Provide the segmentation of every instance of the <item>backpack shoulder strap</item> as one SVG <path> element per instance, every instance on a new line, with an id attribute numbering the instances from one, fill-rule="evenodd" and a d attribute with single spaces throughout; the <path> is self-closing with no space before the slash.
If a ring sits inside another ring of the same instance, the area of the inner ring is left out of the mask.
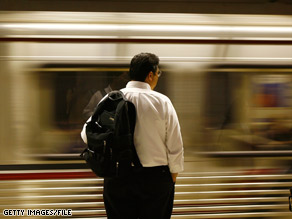
<path id="1" fill-rule="evenodd" d="M 105 107 L 106 102 L 108 102 L 108 98 L 110 97 L 107 97 L 109 96 L 105 97 L 102 101 L 98 103 L 97 107 L 96 107 L 91 119 L 91 121 L 95 122 L 97 121 L 100 114 L 104 109 L 104 105 Z"/>
<path id="2" fill-rule="evenodd" d="M 126 118 L 124 118 L 127 122 L 123 128 L 122 126 L 124 134 L 128 134 L 132 136 L 132 140 L 131 149 L 133 152 L 133 162 L 135 167 L 142 167 L 138 156 L 136 150 L 134 143 L 134 133 L 136 122 L 136 109 L 134 104 L 126 98 L 122 91 L 113 91 L 116 93 L 114 94 L 116 98 L 122 98 L 122 99 L 119 103 L 116 110 L 116 115 L 118 118 L 121 114 Z M 116 122 L 118 122 L 118 119 L 115 119 Z"/>
<path id="3" fill-rule="evenodd" d="M 127 102 L 127 108 L 128 114 L 127 112 L 129 124 L 131 135 L 132 133 L 133 138 L 134 138 L 134 134 L 136 122 L 136 110 L 135 106 L 132 102 L 128 101 Z M 133 144 L 131 145 L 133 153 L 133 162 L 135 167 L 142 167 L 142 163 L 141 165 L 135 146 L 134 143 L 134 139 L 133 140 Z"/>

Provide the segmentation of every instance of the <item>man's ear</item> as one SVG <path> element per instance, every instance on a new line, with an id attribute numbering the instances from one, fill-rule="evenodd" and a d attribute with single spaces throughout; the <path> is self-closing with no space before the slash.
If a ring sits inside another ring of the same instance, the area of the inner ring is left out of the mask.
<path id="1" fill-rule="evenodd" d="M 148 75 L 149 81 L 152 81 L 154 76 L 153 72 L 152 71 L 150 72 L 149 73 Z"/>
<path id="2" fill-rule="evenodd" d="M 152 82 L 153 78 L 153 76 L 154 76 L 152 71 L 150 72 L 149 72 L 145 80 L 145 82 L 150 83 L 148 82 Z"/>

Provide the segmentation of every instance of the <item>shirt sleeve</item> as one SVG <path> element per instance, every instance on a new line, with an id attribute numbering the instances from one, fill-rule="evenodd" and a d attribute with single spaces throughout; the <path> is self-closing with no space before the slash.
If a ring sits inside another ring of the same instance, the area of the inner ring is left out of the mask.
<path id="1" fill-rule="evenodd" d="M 87 145 L 87 141 L 86 130 L 87 122 L 91 121 L 91 116 L 86 122 L 83 127 L 82 131 L 81 132 L 81 137 L 85 144 L 86 143 Z"/>
<path id="2" fill-rule="evenodd" d="M 171 173 L 178 173 L 183 171 L 184 169 L 184 154 L 183 143 L 181 133 L 180 126 L 176 112 L 171 102 L 167 102 L 167 115 L 166 122 L 167 120 L 166 129 L 166 143 L 168 154 L 168 163 L 170 170 Z"/>
<path id="3" fill-rule="evenodd" d="M 89 118 L 84 125 L 82 130 L 81 133 L 81 137 L 85 144 L 86 143 L 87 145 L 87 141 L 86 130 L 87 122 L 91 121 L 92 115 L 94 111 L 95 107 L 97 107 L 97 105 L 105 99 L 108 95 L 108 94 L 103 97 L 102 96 L 100 91 L 99 91 L 97 92 L 96 92 L 94 96 L 91 99 L 89 103 L 85 109 L 87 108 L 88 109 L 92 109 L 92 111 L 90 111 L 90 116 Z M 83 113 L 85 112 L 84 110 Z"/>

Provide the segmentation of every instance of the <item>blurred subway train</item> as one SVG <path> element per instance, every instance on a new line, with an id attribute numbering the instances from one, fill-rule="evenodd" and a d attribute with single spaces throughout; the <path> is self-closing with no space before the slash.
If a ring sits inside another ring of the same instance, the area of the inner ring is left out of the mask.
<path id="1" fill-rule="evenodd" d="M 0 173 L 1 215 L 7 209 L 73 209 L 73 217 L 106 217 L 102 202 L 102 179 L 97 179 L 78 156 L 85 146 L 80 139 L 81 128 L 90 115 L 87 110 L 94 94 L 103 95 L 106 88 L 119 89 L 126 85 L 129 62 L 134 55 L 143 52 L 155 53 L 160 59 L 162 73 L 156 90 L 169 97 L 177 111 L 181 126 L 185 150 L 185 172 L 181 174 L 178 180 L 173 218 L 262 218 L 267 217 L 290 218 L 288 202 L 289 189 L 292 185 L 292 35 L 292 16 L 168 14 L 38 12 L 0 12 L 0 98 L 1 102 L 0 115 L 1 119 L 0 134 Z"/>

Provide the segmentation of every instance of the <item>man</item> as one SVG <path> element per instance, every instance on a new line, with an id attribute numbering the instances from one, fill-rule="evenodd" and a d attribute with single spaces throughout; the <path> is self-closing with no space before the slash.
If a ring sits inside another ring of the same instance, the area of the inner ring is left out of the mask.
<path id="1" fill-rule="evenodd" d="M 161 73 L 159 69 L 159 59 L 156 55 L 149 53 L 140 53 L 131 60 L 129 76 L 131 81 L 127 84 L 126 88 L 121 90 L 130 101 L 135 105 L 137 114 L 134 136 L 134 143 L 138 156 L 143 167 L 138 169 L 133 168 L 133 174 L 128 177 L 112 178 L 104 180 L 104 201 L 108 218 L 113 219 L 119 218 L 126 219 L 169 219 L 172 213 L 174 194 L 174 186 L 178 173 L 183 171 L 183 146 L 179 123 L 176 112 L 171 102 L 168 97 L 153 90 L 156 86 Z M 85 129 L 83 129 L 82 136 L 86 143 Z"/>

